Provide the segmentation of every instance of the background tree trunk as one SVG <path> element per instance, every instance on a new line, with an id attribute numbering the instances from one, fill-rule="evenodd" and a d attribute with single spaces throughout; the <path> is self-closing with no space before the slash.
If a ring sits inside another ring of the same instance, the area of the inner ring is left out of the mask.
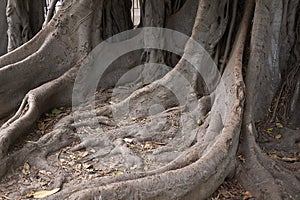
<path id="1" fill-rule="evenodd" d="M 248 192 L 245 198 L 272 199 L 299 199 L 299 151 L 300 131 L 292 128 L 290 121 L 297 122 L 300 87 L 299 71 L 300 21 L 300 2 L 296 0 L 281 1 L 261 0 L 238 1 L 234 0 L 166 0 L 162 1 L 146 0 L 141 1 L 142 9 L 140 29 L 122 33 L 116 37 L 111 37 L 123 31 L 132 29 L 130 0 L 65 0 L 62 7 L 50 22 L 29 42 L 0 58 L 0 175 L 5 180 L 0 183 L 0 192 L 13 198 L 34 196 L 42 184 L 48 190 L 59 188 L 49 199 L 207 199 L 225 180 L 235 176 Z M 118 84 L 119 79 L 140 63 L 150 68 L 150 73 L 137 73 L 147 81 L 134 80 Z M 163 72 L 158 70 L 161 64 L 168 64 L 168 55 L 174 56 L 173 49 L 161 50 L 168 47 L 167 42 L 175 44 L 178 56 L 172 67 Z M 168 34 L 169 38 L 160 38 L 164 32 L 160 28 L 169 28 L 182 31 L 185 37 L 174 31 Z M 145 46 L 135 50 L 132 46 L 136 40 Z M 42 2 L 32 5 L 35 9 L 41 9 Z M 31 14 L 39 19 L 43 15 L 39 12 Z M 22 29 L 24 20 L 16 19 Z M 97 74 L 97 69 L 104 73 L 104 78 Z M 33 182 L 30 187 L 22 184 L 28 181 Z M 14 16 L 7 21 L 14 23 Z M 178 44 L 176 38 L 183 39 Z M 8 9 L 8 16 L 13 12 Z M 100 82 L 92 83 L 100 78 Z M 24 18 L 26 23 L 31 21 Z"/>
<path id="2" fill-rule="evenodd" d="M 0 56 L 6 53 L 7 51 L 7 27 L 6 12 L 6 0 L 2 0 L 4 1 L 0 1 L 0 33 Z"/>
<path id="3" fill-rule="evenodd" d="M 34 1 L 29 1 L 29 19 L 32 32 L 33 36 L 37 34 L 40 31 L 45 20 L 45 14 L 46 4 L 45 0 L 36 0 Z"/>
<path id="4" fill-rule="evenodd" d="M 30 40 L 42 27 L 44 20 L 44 14 L 45 0 L 39 0 L 34 2 L 26 0 L 25 1 L 17 0 L 8 0 L 7 3 L 6 13 L 8 28 L 7 32 L 8 36 L 8 46 L 7 48 L 8 52 L 13 50 Z"/>

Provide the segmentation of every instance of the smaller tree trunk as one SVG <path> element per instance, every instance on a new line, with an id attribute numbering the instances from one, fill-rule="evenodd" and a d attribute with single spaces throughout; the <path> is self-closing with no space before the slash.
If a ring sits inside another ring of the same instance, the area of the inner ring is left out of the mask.
<path id="1" fill-rule="evenodd" d="M 6 34 L 7 28 L 7 23 L 5 11 L 6 9 L 6 5 L 7 1 L 5 0 L 1 0 L 0 3 L 0 56 L 1 56 L 7 52 L 7 32 Z"/>
<path id="2" fill-rule="evenodd" d="M 46 3 L 42 0 L 35 1 L 21 0 L 7 0 L 6 14 L 8 27 L 7 31 L 8 39 L 8 44 L 7 51 L 9 52 L 15 49 L 30 40 L 34 34 L 35 34 L 41 29 L 44 18 L 44 12 L 43 10 Z"/>
<path id="3" fill-rule="evenodd" d="M 133 24 L 131 18 L 130 12 L 132 4 L 131 0 L 105 0 L 104 3 L 103 15 L 102 22 L 102 33 L 103 39 L 106 39 L 116 34 L 133 28 Z"/>
<path id="4" fill-rule="evenodd" d="M 49 8 L 46 19 L 45 24 L 45 25 L 49 23 L 49 22 L 52 18 L 55 12 L 55 8 L 58 1 L 59 0 L 52 0 L 50 5 Z"/>
<path id="5" fill-rule="evenodd" d="M 8 35 L 8 52 L 9 52 L 13 50 L 20 46 L 24 43 L 28 41 L 32 34 L 30 27 L 29 20 L 28 9 L 25 8 L 28 7 L 27 1 L 15 0 L 8 0 L 6 12 L 8 27 L 7 33 Z"/>
<path id="6" fill-rule="evenodd" d="M 29 21 L 32 33 L 32 36 L 36 35 L 41 29 L 43 24 L 45 20 L 45 12 L 46 4 L 45 0 L 36 0 L 32 1 L 29 1 Z"/>

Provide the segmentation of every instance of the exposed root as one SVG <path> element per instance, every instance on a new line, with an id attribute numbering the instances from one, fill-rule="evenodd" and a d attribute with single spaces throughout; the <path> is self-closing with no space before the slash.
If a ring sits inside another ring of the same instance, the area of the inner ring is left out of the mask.
<path id="1" fill-rule="evenodd" d="M 297 199 L 297 195 L 299 197 L 299 189 L 300 181 L 296 178 L 294 173 L 287 170 L 283 168 L 273 160 L 264 153 L 262 151 L 256 142 L 253 138 L 258 133 L 254 133 L 256 127 L 249 125 L 246 131 L 248 135 L 244 135 L 242 144 L 243 149 L 242 154 L 247 162 L 241 163 L 238 172 L 239 181 L 248 188 L 252 188 L 252 192 L 256 192 L 257 198 L 262 198 L 269 197 L 273 199 L 280 199 L 284 198 L 293 199 Z M 256 177 L 254 179 L 249 177 Z M 287 185 L 290 187 L 283 187 Z M 247 148 L 244 146 L 247 145 Z"/>
<path id="2" fill-rule="evenodd" d="M 32 127 L 42 113 L 48 110 L 54 106 L 58 106 L 63 105 L 70 104 L 71 100 L 69 99 L 76 73 L 77 69 L 76 67 L 67 72 L 61 77 L 43 85 L 31 91 L 27 94 L 23 104 L 20 109 L 14 117 L 0 129 L 1 135 L 0 140 L 1 148 L 0 154 L 0 158 L 5 158 L 8 150 L 15 140 L 19 139 L 18 138 Z M 8 169 L 1 167 L 1 175 Z"/>
<path id="3" fill-rule="evenodd" d="M 268 156 L 258 144 L 256 140 L 260 133 L 256 132 L 255 122 L 263 117 L 275 93 L 275 88 L 280 88 L 279 94 L 281 96 L 283 88 L 287 85 L 280 87 L 280 71 L 279 69 L 284 62 L 278 62 L 282 57 L 279 55 L 274 55 L 274 51 L 290 51 L 288 44 L 284 49 L 285 42 L 281 43 L 281 37 L 288 37 L 285 33 L 281 33 L 282 27 L 288 26 L 284 23 L 289 23 L 286 15 L 292 16 L 297 11 L 293 6 L 283 8 L 280 6 L 287 6 L 287 4 L 278 4 L 273 1 L 258 1 L 256 5 L 252 32 L 250 57 L 249 58 L 249 65 L 247 70 L 246 85 L 248 89 L 245 112 L 243 122 L 242 137 L 240 147 L 240 154 L 241 162 L 238 168 L 237 177 L 244 187 L 252 193 L 259 199 L 299 199 L 299 181 L 293 172 L 286 169 L 275 159 Z M 270 120 L 277 122 L 276 110 L 278 106 L 279 99 L 275 104 L 275 110 Z M 270 64 L 268 59 L 270 55 L 274 63 Z M 281 19 L 275 23 L 275 17 L 282 16 L 277 19 Z M 265 47 L 260 47 L 263 42 Z M 275 34 L 268 34 L 273 31 Z M 273 88 L 268 90 L 265 88 Z"/>
<path id="4" fill-rule="evenodd" d="M 164 77 L 136 91 L 124 100 L 113 105 L 97 108 L 93 114 L 89 113 L 88 107 L 84 107 L 81 116 L 80 109 L 74 111 L 75 117 L 70 115 L 59 122 L 54 131 L 42 137 L 36 142 L 26 144 L 22 149 L 7 157 L 7 150 L 15 137 L 21 134 L 20 128 L 30 127 L 41 113 L 54 106 L 70 103 L 71 92 L 77 68 L 73 68 L 59 78 L 29 92 L 16 115 L 1 130 L 0 146 L 1 150 L 0 158 L 4 158 L 4 162 L 0 164 L 0 176 L 4 173 L 8 165 L 19 166 L 25 162 L 54 172 L 54 168 L 48 162 L 52 154 L 67 146 L 74 146 L 69 150 L 74 151 L 85 149 L 90 156 L 74 161 L 79 166 L 94 160 L 93 166 L 87 167 L 113 168 L 125 174 L 112 176 L 98 177 L 78 183 L 78 179 L 68 180 L 60 192 L 49 197 L 49 199 L 92 199 L 96 198 L 107 199 L 200 199 L 204 199 L 211 195 L 216 189 L 235 169 L 235 160 L 242 120 L 245 92 L 242 74 L 242 63 L 246 37 L 252 14 L 253 0 L 248 0 L 235 46 L 228 65 L 221 80 L 219 76 L 213 76 L 216 80 L 208 87 L 210 92 L 214 91 L 213 95 L 204 97 L 198 101 L 195 90 L 197 83 L 196 74 L 200 72 L 188 64 L 184 59 L 193 58 L 191 64 L 198 66 L 203 65 L 209 75 L 216 73 L 210 62 L 199 59 L 203 54 L 199 55 L 189 41 L 184 57 L 175 68 Z M 200 2 L 199 12 L 191 41 L 207 33 L 199 31 L 209 23 L 202 20 L 207 12 L 213 14 L 218 9 L 224 10 L 226 3 L 222 2 L 220 7 L 211 6 L 211 1 L 205 0 Z M 208 29 L 218 33 L 209 39 L 208 49 L 213 50 L 226 29 L 228 14 L 219 22 Z M 164 167 L 152 170 L 150 162 L 150 170 L 144 167 L 149 160 L 156 164 Z M 186 124 L 179 130 L 175 123 Z M 72 143 L 80 139 L 81 144 L 76 145 Z M 126 124 L 124 117 L 130 120 L 131 124 Z M 165 166 L 167 159 L 174 160 Z M 178 85 L 187 88 L 184 92 Z M 58 186 L 65 180 L 59 179 Z M 173 113 L 175 120 L 169 118 Z M 117 126 L 113 131 L 111 126 Z M 178 147 L 184 148 L 179 152 Z M 177 118 L 181 114 L 181 121 Z M 219 20 L 214 16 L 215 22 Z M 61 92 L 66 98 L 62 98 Z M 217 0 L 213 4 L 217 5 Z"/>
<path id="5" fill-rule="evenodd" d="M 190 164 L 197 161 L 202 155 L 203 152 L 206 147 L 208 147 L 203 144 L 201 140 L 206 133 L 206 131 L 210 121 L 210 120 L 209 116 L 208 119 L 205 120 L 204 124 L 202 124 L 200 128 L 196 129 L 197 134 L 195 139 L 197 140 L 195 144 L 194 145 L 190 144 L 189 146 L 186 146 L 187 150 L 182 154 L 174 160 L 169 163 L 161 168 L 152 171 L 146 172 L 144 173 L 148 176 L 165 172 L 170 170 L 174 170 L 185 167 Z M 158 152 L 153 152 L 156 153 Z"/>
<path id="6" fill-rule="evenodd" d="M 79 198 L 83 199 L 88 198 L 103 198 L 124 199 L 133 197 L 146 199 L 151 198 L 159 199 L 192 198 L 204 198 L 211 194 L 215 186 L 220 184 L 234 169 L 235 164 L 234 160 L 239 136 L 239 132 L 241 124 L 240 120 L 243 113 L 243 102 L 245 97 L 241 70 L 242 64 L 243 50 L 248 27 L 251 17 L 253 1 L 248 1 L 246 12 L 244 16 L 241 30 L 240 30 L 237 44 L 231 67 L 227 67 L 225 73 L 226 80 L 231 78 L 232 72 L 234 75 L 234 89 L 235 93 L 226 93 L 231 94 L 234 102 L 230 110 L 229 120 L 224 122 L 222 118 L 217 120 L 214 118 L 219 115 L 215 113 L 211 114 L 212 119 L 204 138 L 211 142 L 204 147 L 201 157 L 197 158 L 196 150 L 190 152 L 191 159 L 187 159 L 193 162 L 175 170 L 164 172 L 165 170 L 149 176 L 142 178 L 146 174 L 134 175 L 124 175 L 113 177 L 104 177 L 93 181 L 88 185 L 83 184 L 72 188 L 74 192 L 78 189 L 78 192 L 73 193 L 69 190 L 64 190 L 59 194 L 55 195 L 50 198 Z M 134 94 L 135 98 L 142 96 L 155 91 L 150 85 Z M 217 93 L 214 103 L 220 101 L 221 97 L 225 93 Z M 212 131 L 220 131 L 219 135 Z M 223 126 L 217 125 L 223 121 Z M 211 110 L 215 112 L 214 105 Z M 169 169 L 174 169 L 174 167 L 169 166 Z"/>
<path id="7" fill-rule="evenodd" d="M 0 107 L 0 118 L 4 117 L 10 114 L 16 109 L 16 105 L 20 104 L 26 93 L 35 88 L 40 86 L 40 85 L 57 78 L 70 68 L 69 65 L 71 65 L 73 61 L 69 60 L 62 64 L 58 56 L 58 59 L 47 58 L 41 55 L 48 49 L 42 48 L 39 51 L 22 61 L 18 62 L 19 63 L 9 65 L 0 69 L 1 82 L 2 86 L 0 91 L 1 95 L 1 104 L 5 106 Z M 14 82 L 9 80 L 16 76 L 20 76 L 20 79 L 18 79 Z M 46 66 L 40 61 L 44 59 L 51 66 Z M 60 48 L 63 50 L 58 52 L 63 53 L 65 48 Z M 56 66 L 54 70 L 52 67 Z M 37 80 L 36 77 L 40 77 Z M 36 81 L 30 81 L 34 79 Z M 26 69 L 24 73 L 24 68 Z"/>
<path id="8" fill-rule="evenodd" d="M 0 90 L 1 98 L 0 119 L 7 117 L 17 110 L 17 105 L 19 105 L 24 97 L 28 92 L 45 83 L 54 80 L 63 74 L 76 64 L 77 62 L 89 52 L 91 47 L 87 45 L 92 33 L 91 29 L 95 28 L 98 24 L 92 23 L 93 16 L 101 13 L 102 9 L 97 13 L 92 9 L 90 7 L 92 1 L 84 1 L 74 5 L 73 10 L 67 9 L 74 4 L 72 0 L 65 2 L 63 7 L 60 11 L 47 26 L 28 43 L 12 52 L 0 58 L 0 80 L 1 88 Z M 86 15 L 86 13 L 93 13 L 93 15 Z M 20 77 L 14 81 L 13 81 L 14 77 Z M 79 18 L 83 21 L 78 24 Z M 77 17 L 68 17 L 72 15 Z M 98 40 L 94 42 L 99 42 L 99 38 Z"/>
<path id="9" fill-rule="evenodd" d="M 46 39 L 50 32 L 51 33 L 52 33 L 54 27 L 49 26 L 43 30 L 42 31 L 42 32 L 34 37 L 34 38 L 27 42 L 27 44 L 22 46 L 22 47 L 15 50 L 9 53 L 2 56 L 0 62 L 0 68 L 4 67 L 11 64 L 24 60 L 24 59 L 38 51 L 41 46 Z"/>

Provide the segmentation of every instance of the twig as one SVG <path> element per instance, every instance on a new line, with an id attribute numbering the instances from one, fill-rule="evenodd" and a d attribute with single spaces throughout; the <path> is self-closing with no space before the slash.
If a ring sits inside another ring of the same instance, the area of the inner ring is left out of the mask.
<path id="1" fill-rule="evenodd" d="M 274 122 L 276 116 L 276 112 L 278 108 L 279 103 L 283 92 L 283 90 L 285 87 L 286 83 L 283 83 L 282 87 L 281 88 L 280 92 L 276 101 L 272 116 L 271 121 L 270 119 L 270 123 Z"/>

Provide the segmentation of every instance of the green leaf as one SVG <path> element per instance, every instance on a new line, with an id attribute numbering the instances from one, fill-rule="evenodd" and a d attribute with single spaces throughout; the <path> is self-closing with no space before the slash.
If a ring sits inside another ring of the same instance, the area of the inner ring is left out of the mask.
<path id="1" fill-rule="evenodd" d="M 61 113 L 62 111 L 56 108 L 55 107 L 52 111 L 52 114 L 57 115 Z"/>
<path id="2" fill-rule="evenodd" d="M 269 142 L 269 139 L 268 139 L 264 137 L 263 137 L 261 138 L 260 138 L 259 142 L 261 143 L 265 143 Z"/>
<path id="3" fill-rule="evenodd" d="M 119 175 L 125 174 L 121 171 L 117 171 L 115 172 L 114 173 L 114 174 Z"/>
<path id="4" fill-rule="evenodd" d="M 183 147 L 179 147 L 178 150 L 178 152 L 183 152 L 184 150 L 184 148 Z"/>
<path id="5" fill-rule="evenodd" d="M 198 119 L 197 122 L 197 123 L 200 127 L 203 123 L 201 119 Z"/>

